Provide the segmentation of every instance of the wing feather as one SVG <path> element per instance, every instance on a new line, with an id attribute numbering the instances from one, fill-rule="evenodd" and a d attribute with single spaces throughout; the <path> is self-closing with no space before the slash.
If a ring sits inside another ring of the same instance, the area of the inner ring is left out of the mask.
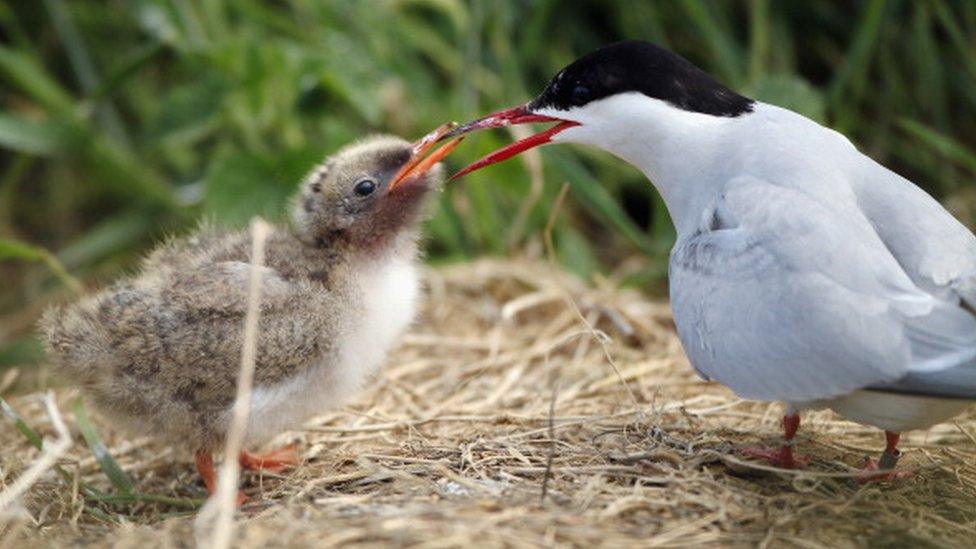
<path id="1" fill-rule="evenodd" d="M 829 207 L 800 191 L 776 186 L 751 177 L 731 181 L 716 206 L 710 228 L 679 242 L 671 257 L 672 302 L 681 339 L 696 369 L 706 377 L 722 382 L 743 397 L 767 400 L 807 401 L 833 397 L 866 387 L 888 385 L 906 377 L 922 362 L 946 369 L 976 348 L 976 325 L 967 313 L 917 288 L 880 240 L 867 219 L 855 209 Z"/>

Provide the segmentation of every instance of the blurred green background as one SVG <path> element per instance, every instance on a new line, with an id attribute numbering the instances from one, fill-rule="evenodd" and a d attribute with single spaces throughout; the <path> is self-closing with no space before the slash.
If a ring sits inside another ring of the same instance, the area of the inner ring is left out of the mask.
<path id="1" fill-rule="evenodd" d="M 204 216 L 239 225 L 256 213 L 275 217 L 299 178 L 325 154 L 369 132 L 392 132 L 413 139 L 446 120 L 459 120 L 530 99 L 560 67 L 599 45 L 625 38 L 646 38 L 676 50 L 744 94 L 802 112 L 847 134 L 865 152 L 926 188 L 971 224 L 976 196 L 976 2 L 939 0 L 803 1 L 733 0 L 591 1 L 393 0 L 351 1 L 259 0 L 13 0 L 0 4 L 0 314 L 0 393 L 12 379 L 10 366 L 35 364 L 42 358 L 32 328 L 43 306 L 113 279 L 167 234 L 187 232 Z M 662 203 L 637 171 L 594 149 L 544 148 L 543 171 L 532 176 L 531 162 L 510 161 L 447 187 L 428 226 L 430 262 L 460 261 L 485 254 L 543 255 L 542 236 L 552 204 L 564 183 L 572 190 L 552 230 L 559 260 L 582 276 L 613 273 L 621 280 L 661 294 L 673 232 Z M 449 161 L 454 169 L 513 139 L 502 131 L 473 135 Z"/>

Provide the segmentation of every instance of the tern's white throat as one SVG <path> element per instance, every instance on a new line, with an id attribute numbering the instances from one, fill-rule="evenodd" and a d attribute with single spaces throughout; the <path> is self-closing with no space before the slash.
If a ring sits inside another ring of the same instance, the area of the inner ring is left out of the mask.
<path id="1" fill-rule="evenodd" d="M 744 113 L 734 117 L 717 116 L 684 110 L 658 99 L 651 98 L 636 91 L 614 95 L 567 111 L 548 108 L 536 110 L 539 114 L 581 123 L 554 135 L 553 142 L 586 144 L 600 148 L 624 160 L 641 170 L 662 195 L 679 235 L 695 229 L 702 213 L 725 179 L 717 176 L 728 171 L 717 165 L 725 159 L 722 150 L 731 131 L 752 114 Z"/>

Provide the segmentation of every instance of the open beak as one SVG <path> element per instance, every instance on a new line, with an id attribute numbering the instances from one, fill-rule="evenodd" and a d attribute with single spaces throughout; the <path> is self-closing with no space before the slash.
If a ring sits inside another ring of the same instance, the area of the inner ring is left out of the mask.
<path id="1" fill-rule="evenodd" d="M 457 126 L 454 122 L 444 124 L 423 137 L 413 145 L 411 157 L 392 178 L 387 193 L 391 191 L 405 181 L 421 177 L 455 149 L 464 138 L 463 136 L 457 137 L 428 156 L 424 156 L 430 151 Z"/>
<path id="2" fill-rule="evenodd" d="M 562 131 L 571 127 L 579 125 L 578 122 L 562 120 L 557 118 L 536 114 L 528 110 L 527 106 L 523 105 L 494 113 L 455 128 L 442 135 L 439 139 L 445 139 L 484 129 L 538 122 L 558 122 L 560 123 L 544 131 L 525 138 L 493 152 L 452 175 L 450 179 L 453 180 L 476 170 L 505 160 L 530 149 L 550 142 L 553 136 Z"/>

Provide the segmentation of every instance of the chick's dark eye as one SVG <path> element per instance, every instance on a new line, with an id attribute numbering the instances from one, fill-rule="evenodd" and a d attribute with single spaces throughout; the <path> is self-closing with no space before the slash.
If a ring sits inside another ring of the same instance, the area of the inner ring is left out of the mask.
<path id="1" fill-rule="evenodd" d="M 571 99 L 573 103 L 578 106 L 582 105 L 590 101 L 591 97 L 591 92 L 586 86 L 580 85 L 573 86 L 571 93 Z"/>
<path id="2" fill-rule="evenodd" d="M 363 179 L 356 183 L 354 189 L 354 193 L 360 197 L 364 197 L 369 195 L 373 193 L 376 189 L 376 182 L 371 179 Z"/>

